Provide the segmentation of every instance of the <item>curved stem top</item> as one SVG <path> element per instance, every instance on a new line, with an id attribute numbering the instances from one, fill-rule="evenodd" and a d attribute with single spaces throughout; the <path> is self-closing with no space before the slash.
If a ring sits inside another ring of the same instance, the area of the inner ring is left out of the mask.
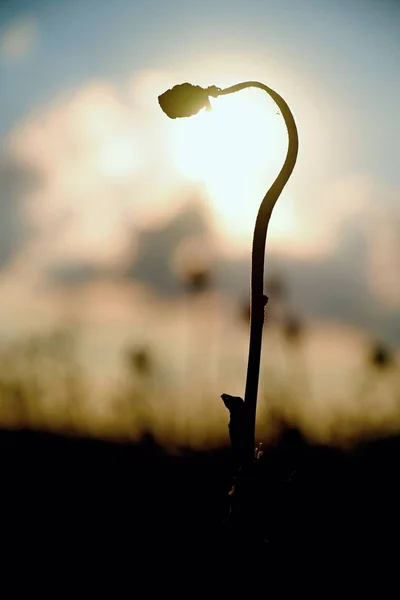
<path id="1" fill-rule="evenodd" d="M 288 105 L 281 95 L 265 84 L 255 81 L 247 81 L 222 89 L 213 87 L 209 89 L 211 97 L 217 97 L 232 94 L 247 88 L 254 87 L 266 91 L 277 105 L 284 119 L 286 127 L 288 132 L 289 142 L 286 158 L 283 166 L 275 181 L 264 197 L 259 210 L 263 212 L 263 217 L 269 219 L 276 201 L 287 182 L 292 172 L 297 160 L 299 142 L 296 123 L 293 115 Z"/>

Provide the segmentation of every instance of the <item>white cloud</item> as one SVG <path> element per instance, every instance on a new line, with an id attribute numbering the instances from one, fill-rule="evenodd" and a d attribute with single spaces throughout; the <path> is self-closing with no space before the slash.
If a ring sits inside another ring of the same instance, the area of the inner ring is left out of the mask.
<path id="1" fill-rule="evenodd" d="M 11 61 L 22 59 L 34 49 L 38 41 L 39 35 L 39 30 L 37 21 L 32 16 L 24 16 L 13 21 L 0 33 L 0 58 Z"/>
<path id="2" fill-rule="evenodd" d="M 4 148 L 16 161 L 24 163 L 40 175 L 40 185 L 27 195 L 24 204 L 26 218 L 35 231 L 35 235 L 13 259 L 13 279 L 23 278 L 27 286 L 37 286 L 48 269 L 57 264 L 86 262 L 107 269 L 124 260 L 132 251 L 132 230 L 168 216 L 179 201 L 180 191 L 176 174 L 170 167 L 164 145 L 162 116 L 156 101 L 152 103 L 151 99 L 157 98 L 157 78 L 152 73 L 150 89 L 148 72 L 137 76 L 124 90 L 102 80 L 89 82 L 77 90 L 58 98 L 49 106 L 31 113 L 13 129 L 5 141 Z"/>
<path id="3" fill-rule="evenodd" d="M 377 203 L 373 214 L 364 225 L 368 242 L 366 278 L 372 295 L 380 301 L 385 308 L 393 310 L 400 308 L 400 209 L 389 209 Z"/>
<path id="4" fill-rule="evenodd" d="M 374 190 L 374 183 L 370 177 L 363 174 L 353 174 L 335 178 L 330 184 L 324 185 L 308 194 L 306 181 L 298 186 L 292 186 L 290 194 L 284 190 L 274 209 L 269 230 L 270 234 L 269 247 L 282 256 L 301 258 L 321 258 L 330 256 L 338 250 L 341 238 L 341 230 L 344 224 L 353 218 L 356 222 L 363 211 L 368 210 Z"/>
<path id="5" fill-rule="evenodd" d="M 139 228 L 170 215 L 180 201 L 182 181 L 170 165 L 168 154 L 168 129 L 174 125 L 164 118 L 157 104 L 157 94 L 175 83 L 170 75 L 146 71 L 137 74 L 123 90 L 105 81 L 92 81 L 67 96 L 58 98 L 53 104 L 35 115 L 31 114 L 13 130 L 7 141 L 6 149 L 15 157 L 34 167 L 42 176 L 42 186 L 30 193 L 27 205 L 27 216 L 35 227 L 37 238 L 19 255 L 18 268 L 26 281 L 30 280 L 26 271 L 36 270 L 37 278 L 50 266 L 58 262 L 85 261 L 107 267 L 125 258 L 130 238 L 130 225 Z M 294 179 L 287 196 L 285 191 L 274 212 L 271 224 L 268 247 L 283 256 L 309 258 L 332 256 L 339 249 L 343 224 L 351 221 L 359 231 L 364 225 L 371 249 L 369 267 L 372 287 L 377 290 L 375 271 L 386 281 L 378 286 L 392 304 L 398 296 L 393 283 L 395 263 L 391 258 L 397 250 L 395 237 L 383 256 L 383 248 L 388 247 L 391 236 L 385 234 L 383 226 L 379 231 L 385 242 L 378 241 L 378 231 L 368 229 L 367 224 L 373 217 L 373 206 L 380 191 L 368 175 L 361 174 L 339 175 L 328 186 L 321 181 L 319 191 L 315 189 L 309 195 L 306 181 Z"/>
<path id="6" fill-rule="evenodd" d="M 114 259 L 121 250 L 121 241 L 125 228 L 123 205 L 121 201 L 121 190 L 126 191 L 128 185 L 133 186 L 135 179 L 145 164 L 146 159 L 136 115 L 121 101 L 117 89 L 102 81 L 90 83 L 40 114 L 15 128 L 8 140 L 9 151 L 16 157 L 33 166 L 43 177 L 43 186 L 32 195 L 29 203 L 31 219 L 40 235 L 36 246 L 41 248 L 41 253 L 53 260 L 57 258 L 73 258 L 88 259 L 101 262 Z"/>

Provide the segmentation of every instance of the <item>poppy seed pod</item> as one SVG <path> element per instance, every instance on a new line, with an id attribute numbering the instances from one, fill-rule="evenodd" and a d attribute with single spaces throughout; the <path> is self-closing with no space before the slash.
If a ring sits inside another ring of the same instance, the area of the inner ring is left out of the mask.
<path id="1" fill-rule="evenodd" d="M 209 91 L 199 86 L 196 86 L 189 83 L 184 83 L 175 86 L 162 94 L 158 98 L 159 103 L 161 108 L 166 115 L 172 119 L 192 116 L 196 114 L 204 108 L 211 110 L 209 98 Z"/>
<path id="2" fill-rule="evenodd" d="M 370 355 L 369 359 L 374 368 L 381 370 L 388 369 L 393 363 L 393 357 L 391 351 L 386 346 L 379 344 L 375 344 L 370 351 Z"/>

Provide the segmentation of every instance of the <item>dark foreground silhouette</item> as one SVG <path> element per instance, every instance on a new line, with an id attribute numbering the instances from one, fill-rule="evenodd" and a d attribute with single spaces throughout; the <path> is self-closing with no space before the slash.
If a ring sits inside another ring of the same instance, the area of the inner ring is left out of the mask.
<path id="1" fill-rule="evenodd" d="M 286 431 L 277 446 L 267 451 L 260 461 L 254 517 L 259 525 L 260 535 L 257 539 L 239 538 L 222 525 L 229 507 L 232 461 L 229 447 L 207 452 L 183 451 L 179 454 L 168 454 L 149 436 L 137 444 L 121 444 L 26 431 L 0 431 L 1 472 L 2 544 L 18 563 L 37 561 L 49 569 L 51 560 L 59 564 L 73 577 L 79 561 L 83 561 L 86 571 L 94 564 L 97 579 L 104 570 L 117 564 L 135 581 L 145 577 L 147 586 L 184 588 L 192 595 L 199 584 L 215 574 L 222 585 L 235 585 L 239 576 L 255 581 L 270 582 L 280 574 L 290 580 L 294 568 L 300 567 L 305 575 L 314 580 L 323 568 L 331 568 L 339 575 L 346 564 L 367 566 L 398 555 L 400 497 L 399 474 L 400 436 L 362 444 L 350 453 L 308 445 L 297 431 Z"/>

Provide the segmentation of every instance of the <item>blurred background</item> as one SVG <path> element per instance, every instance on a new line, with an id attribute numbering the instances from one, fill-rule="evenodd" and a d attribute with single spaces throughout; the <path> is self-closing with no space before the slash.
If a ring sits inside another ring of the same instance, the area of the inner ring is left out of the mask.
<path id="1" fill-rule="evenodd" d="M 226 443 L 228 414 L 220 398 L 221 392 L 243 396 L 248 352 L 250 250 L 257 208 L 285 158 L 287 138 L 283 119 L 267 95 L 255 89 L 212 101 L 213 110 L 189 119 L 170 121 L 160 110 L 156 96 L 179 82 L 224 87 L 245 80 L 260 80 L 278 91 L 289 102 L 299 127 L 300 148 L 297 166 L 274 210 L 267 239 L 265 290 L 269 297 L 263 348 L 258 415 L 258 438 L 270 440 L 283 425 L 296 426 L 309 440 L 344 445 L 367 436 L 400 431 L 400 81 L 400 4 L 393 0 L 202 0 L 57 0 L 3 0 L 0 4 L 0 419 L 2 428 L 30 428 L 130 440 L 150 433 L 161 445 L 203 447 Z"/>

